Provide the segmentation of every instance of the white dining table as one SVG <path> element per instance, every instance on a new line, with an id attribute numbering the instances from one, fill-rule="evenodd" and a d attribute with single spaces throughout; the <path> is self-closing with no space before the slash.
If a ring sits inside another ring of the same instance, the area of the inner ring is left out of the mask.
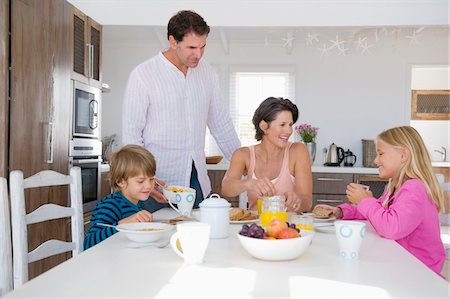
<path id="1" fill-rule="evenodd" d="M 183 260 L 168 246 L 164 248 L 149 247 L 137 248 L 128 248 L 130 241 L 121 233 L 116 234 L 90 249 L 37 277 L 10 293 L 3 298 L 200 298 L 449 298 L 450 285 L 447 281 L 432 271 L 394 241 L 379 237 L 368 222 L 367 231 L 360 252 L 360 259 L 355 261 L 345 260 L 339 256 L 337 240 L 334 234 L 316 232 L 311 245 L 299 258 L 288 261 L 265 261 L 254 258 L 244 250 L 237 237 L 241 224 L 230 224 L 228 239 L 210 239 L 203 264 L 199 265 L 184 265 Z M 154 213 L 155 221 L 176 217 L 172 209 L 164 209 Z"/>

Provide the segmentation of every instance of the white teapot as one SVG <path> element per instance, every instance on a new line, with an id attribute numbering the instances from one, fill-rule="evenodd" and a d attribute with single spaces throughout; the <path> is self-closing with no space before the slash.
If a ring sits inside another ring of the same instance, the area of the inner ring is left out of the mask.
<path id="1" fill-rule="evenodd" d="M 210 238 L 227 238 L 229 233 L 229 211 L 231 204 L 226 200 L 222 198 L 217 194 L 212 194 L 210 197 L 204 200 L 199 204 L 200 208 L 200 221 L 205 223 L 209 223 L 211 227 L 210 234 Z"/>

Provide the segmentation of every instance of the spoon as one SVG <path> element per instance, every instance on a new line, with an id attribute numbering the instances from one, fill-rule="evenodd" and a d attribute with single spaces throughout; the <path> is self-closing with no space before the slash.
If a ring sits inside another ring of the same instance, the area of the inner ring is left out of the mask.
<path id="1" fill-rule="evenodd" d="M 169 240 L 165 240 L 160 242 L 144 243 L 128 243 L 126 247 L 135 249 L 136 248 L 140 248 L 150 246 L 154 246 L 158 248 L 163 248 L 167 246 L 170 242 Z"/>

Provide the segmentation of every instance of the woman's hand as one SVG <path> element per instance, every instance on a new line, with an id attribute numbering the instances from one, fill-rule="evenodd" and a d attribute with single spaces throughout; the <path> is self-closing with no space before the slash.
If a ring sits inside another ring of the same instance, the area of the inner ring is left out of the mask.
<path id="1" fill-rule="evenodd" d="M 301 207 L 301 199 L 295 192 L 289 191 L 284 194 L 286 199 L 286 207 L 288 212 L 299 212 Z"/>
<path id="2" fill-rule="evenodd" d="M 324 209 L 325 210 L 332 211 L 333 215 L 337 218 L 342 218 L 343 214 L 342 210 L 341 208 L 328 205 L 324 204 L 318 204 L 314 207 L 320 207 Z"/>
<path id="3" fill-rule="evenodd" d="M 372 192 L 368 190 L 362 185 L 354 183 L 350 183 L 347 187 L 346 192 L 349 202 L 354 203 L 352 204 L 357 204 L 362 200 L 360 199 L 371 197 L 373 196 Z"/>
<path id="4" fill-rule="evenodd" d="M 167 184 L 163 181 L 156 178 L 155 179 L 155 185 L 151 192 L 150 191 L 150 195 L 156 202 L 161 203 L 168 203 L 168 200 L 164 195 L 160 187 L 164 188 L 167 187 Z"/>
<path id="5" fill-rule="evenodd" d="M 258 196 L 273 196 L 276 192 L 274 184 L 267 178 L 264 178 L 260 179 L 250 179 L 246 181 L 245 186 L 246 184 L 246 189 L 247 191 L 251 190 L 255 192 Z"/>
<path id="6" fill-rule="evenodd" d="M 137 222 L 151 222 L 153 219 L 153 217 L 151 213 L 145 210 L 142 210 L 134 214 L 119 221 L 118 224 L 132 223 Z"/>

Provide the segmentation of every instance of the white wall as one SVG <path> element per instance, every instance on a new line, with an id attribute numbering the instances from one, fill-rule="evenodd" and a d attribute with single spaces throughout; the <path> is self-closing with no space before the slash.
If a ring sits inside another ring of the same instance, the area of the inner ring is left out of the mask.
<path id="1" fill-rule="evenodd" d="M 354 46 L 346 56 L 340 56 L 333 52 L 328 56 L 321 57 L 317 49 L 321 44 L 314 47 L 306 46 L 303 39 L 294 40 L 293 52 L 289 55 L 279 42 L 265 46 L 263 41 L 241 42 L 230 42 L 230 55 L 224 54 L 220 44 L 212 42 L 208 43 L 205 57 L 210 63 L 219 66 L 224 98 L 228 98 L 228 66 L 245 64 L 254 65 L 293 65 L 296 69 L 296 96 L 295 100 L 300 110 L 299 123 L 307 122 L 320 128 L 318 136 L 318 151 L 315 164 L 322 163 L 321 149 L 334 142 L 345 149 L 350 148 L 358 157 L 357 165 L 361 165 L 362 157 L 362 148 L 361 139 L 373 139 L 380 131 L 395 126 L 409 124 L 411 79 L 411 69 L 413 65 L 450 65 L 448 54 L 448 31 L 440 29 L 431 30 L 425 32 L 417 44 L 410 44 L 409 40 L 386 37 L 379 40 L 374 47 L 370 48 L 371 54 L 362 54 Z M 104 39 L 103 72 L 104 81 L 111 85 L 112 92 L 104 95 L 103 108 L 103 122 L 102 135 L 118 134 L 120 142 L 122 116 L 121 112 L 122 98 L 129 73 L 136 65 L 154 55 L 160 50 L 159 42 L 142 40 L 126 41 L 109 40 Z M 103 30 L 109 30 L 106 25 Z"/>

